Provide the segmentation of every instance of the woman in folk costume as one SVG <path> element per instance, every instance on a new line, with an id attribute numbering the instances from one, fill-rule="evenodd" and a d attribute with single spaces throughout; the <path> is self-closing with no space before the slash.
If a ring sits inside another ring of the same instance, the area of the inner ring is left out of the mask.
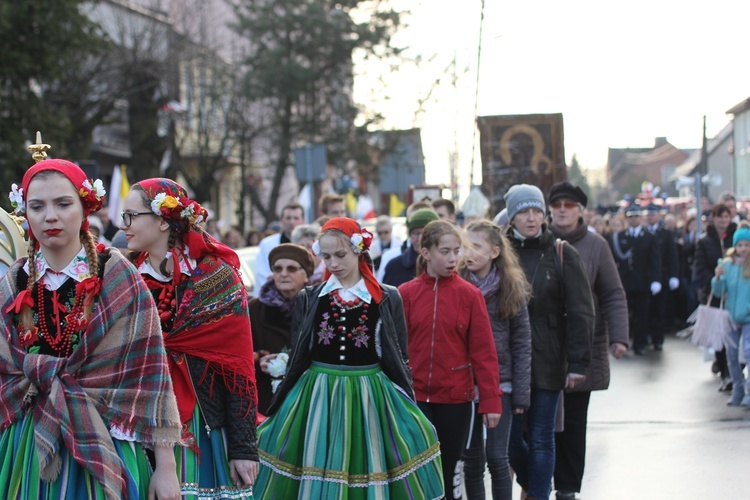
<path id="1" fill-rule="evenodd" d="M 373 274 L 368 250 L 373 236 L 350 218 L 332 218 L 324 226 L 314 249 L 326 264 L 328 277 L 325 282 L 302 290 L 297 298 L 292 321 L 292 350 L 287 372 L 269 409 L 269 418 L 259 427 L 259 446 L 262 466 L 255 489 L 260 497 L 278 499 L 301 498 L 410 498 L 431 499 L 443 497 L 443 484 L 437 439 L 434 429 L 415 404 L 407 360 L 406 328 L 400 295 L 394 287 L 378 284 Z"/>
<path id="2" fill-rule="evenodd" d="M 247 307 L 247 294 L 238 272 L 239 260 L 235 252 L 210 236 L 201 227 L 208 214 L 198 203 L 189 199 L 183 187 L 169 179 L 155 178 L 135 183 L 124 201 L 121 228 L 125 232 L 133 260 L 156 301 L 182 424 L 184 445 L 177 449 L 176 460 L 183 496 L 198 498 L 252 498 L 252 485 L 259 469 L 256 442 L 256 393 L 252 339 Z"/>
<path id="3" fill-rule="evenodd" d="M 154 300 L 132 264 L 116 251 L 109 251 L 95 245 L 85 217 L 101 208 L 104 191 L 100 180 L 92 183 L 78 166 L 63 159 L 42 160 L 25 172 L 21 190 L 14 184 L 10 198 L 18 214 L 26 217 L 29 228 L 29 256 L 16 262 L 0 282 L 0 489 L 0 498 L 53 499 L 108 498 L 180 498 L 173 448 L 180 439 L 180 423 Z M 153 473 L 144 446 L 154 450 L 156 464 Z"/>

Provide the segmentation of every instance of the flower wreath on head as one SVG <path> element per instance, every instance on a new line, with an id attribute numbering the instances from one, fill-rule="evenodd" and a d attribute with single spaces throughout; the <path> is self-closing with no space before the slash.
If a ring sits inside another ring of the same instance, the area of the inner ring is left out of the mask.
<path id="1" fill-rule="evenodd" d="M 153 213 L 166 219 L 172 221 L 180 222 L 184 221 L 188 227 L 198 228 L 205 222 L 207 213 L 203 207 L 195 201 L 191 200 L 185 196 L 173 196 L 162 191 L 156 195 L 151 202 L 151 209 Z"/>
<path id="2" fill-rule="evenodd" d="M 373 240 L 373 235 L 365 228 L 361 228 L 361 232 L 352 234 L 349 238 L 351 245 L 352 252 L 358 255 L 366 251 L 369 251 L 369 249 Z M 320 251 L 319 240 L 316 240 L 312 246 L 312 250 L 316 255 L 320 255 Z"/>

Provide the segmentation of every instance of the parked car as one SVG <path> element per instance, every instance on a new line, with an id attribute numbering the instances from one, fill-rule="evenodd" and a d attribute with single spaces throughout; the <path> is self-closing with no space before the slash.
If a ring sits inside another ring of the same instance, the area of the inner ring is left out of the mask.
<path id="1" fill-rule="evenodd" d="M 240 271 L 243 282 L 248 292 L 248 295 L 252 297 L 259 293 L 261 284 L 256 283 L 255 275 L 256 261 L 259 251 L 259 246 L 247 246 L 235 250 L 240 259 Z"/>

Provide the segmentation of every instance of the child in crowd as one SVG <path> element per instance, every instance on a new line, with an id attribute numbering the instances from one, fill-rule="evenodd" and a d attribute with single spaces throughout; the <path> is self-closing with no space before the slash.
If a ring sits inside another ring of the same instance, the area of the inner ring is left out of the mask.
<path id="1" fill-rule="evenodd" d="M 477 220 L 469 223 L 465 230 L 471 244 L 459 269 L 459 274 L 481 291 L 486 303 L 498 358 L 504 412 L 497 427 L 486 431 L 486 440 L 481 418 L 475 418 L 473 432 L 470 438 L 470 446 L 464 453 L 466 488 L 468 497 L 477 500 L 485 498 L 484 472 L 486 463 L 490 471 L 492 500 L 511 500 L 512 482 L 508 457 L 508 444 L 513 413 L 522 413 L 530 406 L 531 349 L 531 334 L 527 306 L 530 291 L 530 287 L 516 255 L 500 227 L 488 220 Z"/>
<path id="2" fill-rule="evenodd" d="M 268 410 L 268 417 L 259 428 L 259 446 L 262 465 L 256 485 L 256 495 L 263 499 L 396 498 L 438 499 L 443 497 L 439 444 L 433 428 L 414 402 L 406 351 L 406 329 L 400 295 L 394 287 L 379 284 L 373 274 L 369 251 L 372 235 L 351 218 L 335 217 L 326 222 L 313 248 L 327 266 L 326 281 L 303 290 L 296 296 L 291 326 L 291 351 L 286 374 Z"/>
<path id="3" fill-rule="evenodd" d="M 475 286 L 460 278 L 456 272 L 462 240 L 460 229 L 450 222 L 438 220 L 426 224 L 421 236 L 416 278 L 400 286 L 409 337 L 408 350 L 418 405 L 436 428 L 442 455 L 446 498 L 461 498 L 461 457 L 471 433 L 475 393 L 475 379 L 479 385 L 479 413 L 484 414 L 483 423 L 490 429 L 495 428 L 500 420 L 502 406 L 496 349 L 482 292 Z"/>
<path id="4" fill-rule="evenodd" d="M 711 282 L 712 295 L 719 298 L 726 294 L 725 306 L 738 326 L 732 333 L 731 337 L 732 345 L 726 347 L 729 369 L 732 380 L 732 394 L 727 404 L 733 406 L 750 407 L 750 394 L 746 395 L 746 385 L 739 359 L 740 338 L 742 337 L 742 345 L 746 359 L 750 359 L 750 224 L 744 221 L 733 235 L 733 247 L 727 251 L 727 257 L 715 268 L 715 275 Z"/>

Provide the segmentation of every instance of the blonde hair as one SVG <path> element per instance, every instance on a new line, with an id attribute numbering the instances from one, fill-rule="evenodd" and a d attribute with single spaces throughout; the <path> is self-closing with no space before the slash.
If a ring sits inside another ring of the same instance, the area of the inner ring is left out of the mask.
<path id="1" fill-rule="evenodd" d="M 321 232 L 318 238 L 318 243 L 324 236 L 329 236 L 338 240 L 342 246 L 354 254 L 354 248 L 350 238 L 343 232 L 337 229 L 328 229 L 328 230 Z M 373 270 L 373 264 L 368 252 L 363 252 L 357 255 L 360 260 L 364 260 Z"/>
<path id="2" fill-rule="evenodd" d="M 476 220 L 469 223 L 465 228 L 466 232 L 472 232 L 483 233 L 490 245 L 499 247 L 500 253 L 492 262 L 501 277 L 499 289 L 497 313 L 500 318 L 505 319 L 517 316 L 522 307 L 526 307 L 531 294 L 531 287 L 519 262 L 517 255 L 499 226 L 487 220 Z M 469 271 L 464 258 L 459 265 L 459 274 L 463 277 L 468 277 Z"/>
<path id="3" fill-rule="evenodd" d="M 463 246 L 465 241 L 460 229 L 450 222 L 443 220 L 435 220 L 429 222 L 424 228 L 421 236 L 420 243 L 421 248 L 429 250 L 439 245 L 440 239 L 444 236 L 455 236 Z M 419 276 L 427 267 L 427 262 L 420 251 L 416 265 L 416 275 Z"/>
<path id="4" fill-rule="evenodd" d="M 750 256 L 743 258 L 741 266 L 743 278 L 750 279 Z M 735 257 L 739 257 L 737 254 L 735 247 L 730 247 L 726 252 L 726 257 L 725 262 L 727 261 L 734 262 Z M 750 229 L 750 222 L 743 220 L 738 224 L 737 230 L 742 229 L 740 228 Z"/>

